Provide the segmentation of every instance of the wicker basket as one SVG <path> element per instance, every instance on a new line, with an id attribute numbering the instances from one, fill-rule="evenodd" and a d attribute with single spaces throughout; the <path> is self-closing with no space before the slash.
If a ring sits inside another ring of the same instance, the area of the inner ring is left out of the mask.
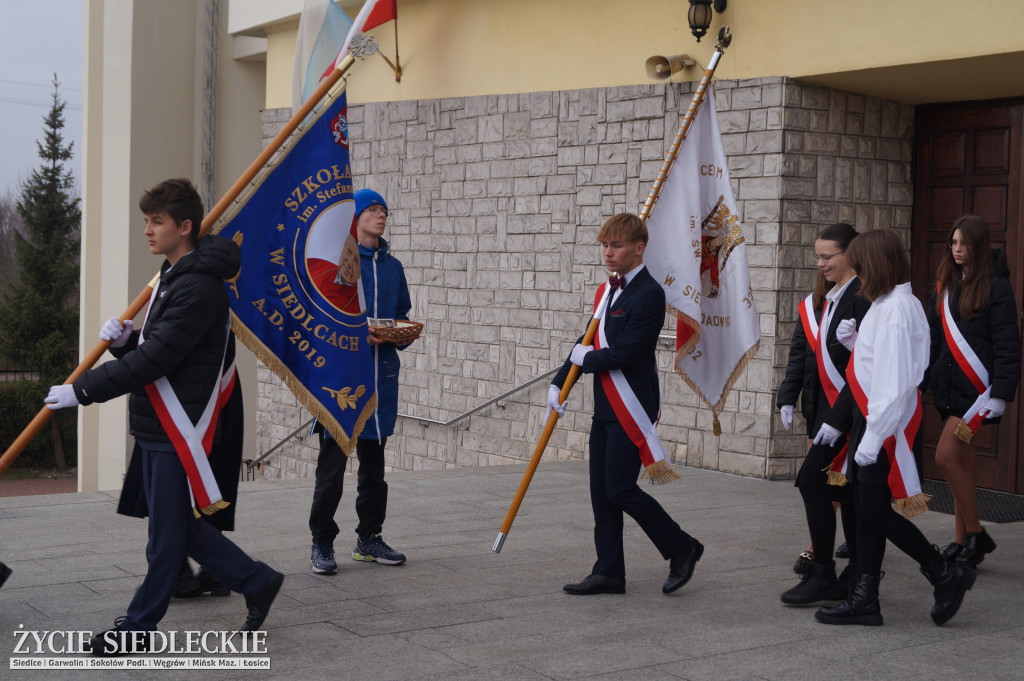
<path id="1" fill-rule="evenodd" d="M 395 320 L 395 327 L 374 327 L 374 335 L 384 341 L 399 344 L 405 344 L 411 342 L 419 337 L 423 328 L 423 323 L 404 320 Z"/>

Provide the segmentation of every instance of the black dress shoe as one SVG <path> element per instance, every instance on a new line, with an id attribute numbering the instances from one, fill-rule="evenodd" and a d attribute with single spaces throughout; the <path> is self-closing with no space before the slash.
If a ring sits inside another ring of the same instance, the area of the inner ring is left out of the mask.
<path id="1" fill-rule="evenodd" d="M 258 631 L 265 620 L 274 601 L 284 581 L 284 575 L 274 571 L 266 585 L 256 592 L 244 595 L 248 610 L 248 614 L 241 631 Z"/>
<path id="2" fill-rule="evenodd" d="M 2 586 L 7 579 L 12 573 L 12 569 L 0 562 L 0 586 Z"/>
<path id="3" fill-rule="evenodd" d="M 577 595 L 612 594 L 623 594 L 625 591 L 625 582 L 624 578 L 617 578 L 594 574 L 590 574 L 579 583 L 567 584 L 563 587 L 563 591 L 570 594 Z"/>
<path id="4" fill-rule="evenodd" d="M 205 569 L 201 568 L 195 575 L 185 578 L 179 577 L 172 595 L 176 598 L 193 598 L 208 593 L 215 597 L 225 597 L 230 595 L 231 589 L 208 573 Z"/>
<path id="5" fill-rule="evenodd" d="M 93 656 L 106 657 L 114 657 L 131 654 L 145 653 L 149 650 L 150 632 L 146 631 L 134 631 L 124 630 L 121 626 L 125 618 L 121 616 L 116 619 L 114 627 L 94 635 L 86 645 L 84 652 L 90 652 Z"/>
<path id="6" fill-rule="evenodd" d="M 670 572 L 662 587 L 663 593 L 667 595 L 677 590 L 686 584 L 692 576 L 696 562 L 701 558 L 705 547 L 697 540 L 693 538 L 690 548 L 670 560 Z"/>
<path id="7" fill-rule="evenodd" d="M 848 545 L 845 541 L 836 550 L 834 554 L 836 558 L 844 559 L 848 559 L 850 555 Z"/>

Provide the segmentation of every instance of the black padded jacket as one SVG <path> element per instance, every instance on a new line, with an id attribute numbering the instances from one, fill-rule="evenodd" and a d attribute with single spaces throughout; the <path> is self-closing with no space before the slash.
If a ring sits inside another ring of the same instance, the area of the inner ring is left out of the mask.
<path id="1" fill-rule="evenodd" d="M 966 340 L 988 370 L 992 387 L 992 396 L 1010 403 L 1014 399 L 1021 370 L 1021 341 L 1018 327 L 1016 306 L 1008 277 L 1009 273 L 1003 252 L 995 250 L 991 267 L 989 304 L 973 319 L 961 318 L 958 306 L 961 286 L 954 287 L 950 294 L 950 309 L 952 317 Z M 937 410 L 945 416 L 951 415 L 962 416 L 978 398 L 977 391 L 955 360 L 945 339 L 941 320 L 936 305 L 936 294 L 932 293 L 927 310 L 931 333 L 930 365 L 927 380 Z M 985 423 L 999 421 L 995 419 Z"/>
<path id="2" fill-rule="evenodd" d="M 129 392 L 130 433 L 137 438 L 163 442 L 169 441 L 144 388 L 161 377 L 166 377 L 190 419 L 196 423 L 204 410 L 216 383 L 223 356 L 228 330 L 229 309 L 224 280 L 232 277 L 240 267 L 240 248 L 230 240 L 217 236 L 208 236 L 200 239 L 196 249 L 179 259 L 173 269 L 165 259 L 161 271 L 161 278 L 142 331 L 145 341 L 139 345 L 139 330 L 135 331 L 124 346 L 110 351 L 117 358 L 87 372 L 73 383 L 76 395 L 82 405 L 106 401 Z"/>

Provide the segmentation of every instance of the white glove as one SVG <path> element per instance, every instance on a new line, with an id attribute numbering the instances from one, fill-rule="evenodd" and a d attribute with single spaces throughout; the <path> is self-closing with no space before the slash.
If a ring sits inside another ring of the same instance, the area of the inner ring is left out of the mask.
<path id="1" fill-rule="evenodd" d="M 874 464 L 876 462 L 878 455 L 878 451 L 870 452 L 859 447 L 855 454 L 854 459 L 858 466 L 866 466 Z"/>
<path id="2" fill-rule="evenodd" d="M 559 404 L 558 400 L 559 400 L 561 389 L 554 385 L 550 385 L 547 397 L 547 410 L 545 414 L 545 423 L 547 422 L 552 410 L 556 411 L 560 417 L 563 416 L 566 408 L 567 402 Z"/>
<path id="3" fill-rule="evenodd" d="M 782 424 L 785 430 L 790 430 L 793 421 L 794 411 L 794 405 L 783 405 L 780 407 Z"/>
<path id="4" fill-rule="evenodd" d="M 111 347 L 118 348 L 126 344 L 133 330 L 133 320 L 129 319 L 122 325 L 118 318 L 112 317 L 103 324 L 98 335 L 100 339 L 111 341 Z"/>
<path id="5" fill-rule="evenodd" d="M 47 396 L 44 401 L 49 409 L 54 410 L 65 408 L 78 406 L 79 402 L 76 396 L 72 385 L 65 384 L 61 385 L 55 385 L 51 387 Z"/>
<path id="6" fill-rule="evenodd" d="M 1004 414 L 1006 407 L 1005 401 L 997 398 L 990 398 L 978 413 L 985 419 L 1001 417 Z"/>
<path id="7" fill-rule="evenodd" d="M 844 319 L 838 325 L 836 331 L 836 337 L 843 346 L 852 351 L 857 337 L 856 321 L 853 319 Z"/>
<path id="8" fill-rule="evenodd" d="M 842 434 L 841 432 L 825 423 L 823 423 L 813 441 L 813 445 L 824 444 L 834 448 L 837 441 Z"/>
<path id="9" fill-rule="evenodd" d="M 580 344 L 576 344 L 573 349 L 570 355 L 570 361 L 577 366 L 582 366 L 585 355 L 593 350 L 593 346 L 585 346 Z"/>

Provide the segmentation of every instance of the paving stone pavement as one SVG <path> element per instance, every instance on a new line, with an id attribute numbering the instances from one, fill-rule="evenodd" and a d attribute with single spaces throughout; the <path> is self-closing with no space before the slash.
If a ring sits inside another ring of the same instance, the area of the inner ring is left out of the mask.
<path id="1" fill-rule="evenodd" d="M 831 627 L 814 622 L 814 608 L 786 608 L 777 597 L 796 582 L 790 566 L 807 541 L 799 497 L 791 482 L 773 482 L 681 467 L 683 479 L 650 490 L 673 516 L 707 547 L 690 584 L 669 597 L 659 591 L 668 567 L 633 521 L 626 519 L 627 592 L 620 596 L 572 597 L 561 592 L 562 585 L 588 574 L 593 556 L 586 462 L 542 463 L 500 555 L 490 550 L 524 469 L 522 465 L 390 473 L 390 505 L 385 538 L 410 558 L 398 568 L 347 560 L 355 521 L 352 477 L 339 514 L 339 573 L 328 577 L 310 573 L 307 518 L 313 483 L 311 479 L 242 483 L 238 529 L 230 536 L 252 555 L 287 575 L 266 624 L 271 670 L 103 670 L 95 678 L 110 679 L 375 679 L 559 679 L 675 681 L 928 680 L 966 677 L 973 681 L 1020 680 L 1024 666 L 1024 570 L 1024 523 L 988 526 L 999 548 L 985 561 L 960 613 L 945 627 L 930 622 L 931 588 L 910 559 L 890 546 L 881 587 L 884 627 Z M 116 492 L 0 498 L 0 558 L 15 570 L 0 594 L 0 679 L 88 679 L 88 671 L 9 669 L 17 631 L 100 631 L 121 615 L 145 572 L 146 523 L 115 514 Z M 244 620 L 244 599 L 236 596 L 173 601 L 161 630 L 232 630 Z M 945 544 L 952 536 L 952 516 L 929 512 L 915 519 L 932 541 Z"/>

